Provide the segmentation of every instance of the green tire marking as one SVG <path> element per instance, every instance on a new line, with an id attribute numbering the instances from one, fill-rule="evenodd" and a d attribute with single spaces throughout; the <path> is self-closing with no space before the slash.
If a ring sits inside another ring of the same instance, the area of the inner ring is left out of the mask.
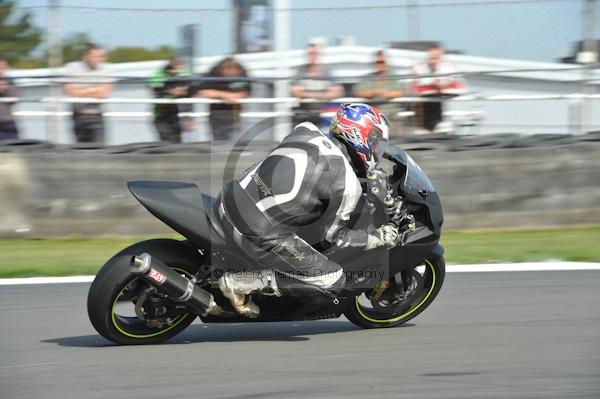
<path id="1" fill-rule="evenodd" d="M 433 280 L 432 285 L 429 291 L 423 300 L 414 308 L 407 313 L 390 319 L 381 320 L 372 318 L 364 314 L 358 301 L 358 295 L 355 299 L 355 305 L 357 310 L 361 317 L 371 322 L 378 323 L 391 323 L 399 321 L 407 317 L 413 313 L 417 310 L 427 301 L 436 285 L 436 275 L 435 270 L 433 266 L 428 259 L 424 262 L 430 267 L 433 275 Z"/>
<path id="2" fill-rule="evenodd" d="M 178 315 L 179 319 L 167 328 L 154 333 L 148 334 L 133 334 L 128 332 L 121 328 L 118 323 L 116 319 L 115 307 L 119 299 L 123 294 L 130 282 L 119 292 L 114 301 L 112 305 L 111 312 L 111 317 L 113 326 L 121 333 L 126 336 L 137 339 L 141 339 L 150 338 L 161 335 L 173 329 L 183 321 L 190 315 L 186 314 L 179 316 Z M 189 275 L 187 271 L 177 268 L 173 268 L 173 270 Z"/>

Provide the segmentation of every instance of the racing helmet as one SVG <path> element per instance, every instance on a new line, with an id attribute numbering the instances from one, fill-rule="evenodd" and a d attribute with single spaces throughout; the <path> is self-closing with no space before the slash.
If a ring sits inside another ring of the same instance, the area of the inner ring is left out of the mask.
<path id="1" fill-rule="evenodd" d="M 384 114 L 379 111 L 376 107 L 361 103 L 344 103 L 339 108 L 330 125 L 330 134 L 344 144 L 354 164 L 365 172 L 376 166 L 379 161 L 378 148 L 378 143 L 382 140 L 388 140 L 389 134 L 389 124 Z"/>

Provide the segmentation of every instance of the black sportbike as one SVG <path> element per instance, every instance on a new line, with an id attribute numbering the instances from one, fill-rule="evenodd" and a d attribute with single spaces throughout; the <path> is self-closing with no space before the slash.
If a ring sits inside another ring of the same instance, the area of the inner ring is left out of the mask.
<path id="1" fill-rule="evenodd" d="M 136 181 L 127 183 L 131 193 L 155 216 L 186 238 L 185 240 L 154 239 L 136 243 L 113 256 L 98 272 L 88 294 L 88 313 L 93 326 L 102 336 L 118 344 L 153 344 L 162 342 L 182 332 L 198 315 L 204 323 L 295 321 L 337 318 L 343 315 L 354 324 L 366 328 L 380 328 L 397 326 L 417 316 L 432 303 L 442 286 L 445 274 L 443 249 L 439 244 L 443 217 L 440 200 L 430 180 L 410 156 L 394 146 L 387 145 L 382 163 L 389 170 L 386 186 L 369 185 L 368 178 L 364 179 L 366 194 L 351 221 L 352 228 L 365 228 L 368 224 L 396 221 L 402 231 L 396 247 L 365 251 L 349 248 L 323 248 L 324 253 L 342 266 L 346 274 L 345 289 L 335 297 L 280 297 L 252 293 L 252 300 L 259 305 L 261 312 L 258 318 L 247 318 L 236 314 L 215 284 L 223 272 L 247 270 L 259 267 L 226 242 L 217 218 L 214 198 L 201 192 L 196 185 L 182 182 Z M 212 298 L 223 310 L 217 315 L 206 314 Z"/>

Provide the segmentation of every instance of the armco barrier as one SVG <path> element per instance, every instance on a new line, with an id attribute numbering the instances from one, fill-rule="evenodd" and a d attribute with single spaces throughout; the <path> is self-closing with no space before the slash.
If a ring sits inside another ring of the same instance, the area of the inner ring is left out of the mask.
<path id="1" fill-rule="evenodd" d="M 126 189 L 126 181 L 141 179 L 194 181 L 205 191 L 214 194 L 222 188 L 225 166 L 229 174 L 238 173 L 261 158 L 275 143 L 262 142 L 249 144 L 244 151 L 226 144 L 203 143 L 182 145 L 162 145 L 158 143 L 129 144 L 125 146 L 80 148 L 32 144 L 27 151 L 25 145 L 0 146 L 0 235 L 5 236 L 45 237 L 50 236 L 124 234 L 151 234 L 170 231 L 133 199 Z M 494 137 L 435 137 L 411 138 L 400 143 L 421 165 L 438 189 L 444 208 L 447 229 L 546 227 L 569 225 L 600 224 L 600 142 L 596 133 L 575 138 L 542 136 L 536 141 L 533 136 L 523 140 L 515 135 L 507 134 Z M 237 159 L 237 165 L 232 169 L 232 162 Z"/>

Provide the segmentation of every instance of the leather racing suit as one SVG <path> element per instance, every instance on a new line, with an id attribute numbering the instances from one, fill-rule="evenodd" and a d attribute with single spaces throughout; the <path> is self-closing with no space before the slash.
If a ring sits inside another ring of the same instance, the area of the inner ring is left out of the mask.
<path id="1" fill-rule="evenodd" d="M 310 287 L 309 291 L 339 292 L 344 282 L 342 267 L 315 249 L 313 245 L 324 242 L 330 245 L 370 248 L 375 238 L 363 230 L 351 230 L 346 225 L 362 194 L 361 184 L 345 153 L 345 147 L 335 139 L 325 135 L 312 123 L 305 122 L 296 126 L 292 134 L 286 137 L 263 161 L 247 170 L 240 176 L 229 182 L 217 199 L 217 208 L 223 229 L 229 240 L 235 242 L 246 254 L 265 266 L 293 279 L 278 279 L 277 285 L 287 295 L 294 295 L 285 291 L 286 281 L 300 281 Z M 314 233 L 300 237 L 299 231 L 310 231 Z M 296 295 L 307 295 L 305 291 Z"/>

